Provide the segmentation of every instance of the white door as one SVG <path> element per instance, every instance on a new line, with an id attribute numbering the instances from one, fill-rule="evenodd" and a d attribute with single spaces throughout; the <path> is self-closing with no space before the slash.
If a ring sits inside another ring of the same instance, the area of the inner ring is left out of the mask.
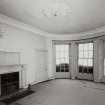
<path id="1" fill-rule="evenodd" d="M 55 46 L 56 60 L 56 77 L 54 78 L 70 78 L 70 59 L 69 55 L 70 49 L 70 45 L 68 44 L 56 44 Z"/>
<path id="2" fill-rule="evenodd" d="M 94 79 L 93 76 L 93 43 L 91 42 L 87 43 L 82 43 L 78 44 L 78 74 L 77 78 L 80 79 L 93 80 Z"/>

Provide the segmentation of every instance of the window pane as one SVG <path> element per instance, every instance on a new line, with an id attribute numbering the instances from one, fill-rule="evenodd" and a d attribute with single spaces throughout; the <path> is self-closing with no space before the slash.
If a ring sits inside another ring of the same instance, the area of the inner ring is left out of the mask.
<path id="1" fill-rule="evenodd" d="M 64 69 L 59 70 L 62 72 L 64 72 Z"/>
<path id="2" fill-rule="evenodd" d="M 79 59 L 79 65 L 83 65 L 83 59 Z"/>
<path id="3" fill-rule="evenodd" d="M 91 66 L 89 68 L 88 66 L 88 71 L 91 75 L 93 72 L 93 67 Z"/>
<path id="4" fill-rule="evenodd" d="M 58 45 L 56 45 L 56 51 L 60 51 L 60 46 Z"/>
<path id="5" fill-rule="evenodd" d="M 88 58 L 88 51 L 84 51 L 84 58 Z"/>
<path id="6" fill-rule="evenodd" d="M 69 45 L 65 45 L 65 51 L 68 52 L 69 52 Z"/>
<path id="7" fill-rule="evenodd" d="M 69 64 L 69 59 L 65 59 L 65 63 Z"/>
<path id="8" fill-rule="evenodd" d="M 79 51 L 79 58 L 83 58 L 84 56 L 83 55 L 83 51 Z"/>
<path id="9" fill-rule="evenodd" d="M 83 51 L 83 44 L 79 44 L 79 51 Z"/>
<path id="10" fill-rule="evenodd" d="M 83 71 L 83 66 L 79 65 L 79 73 L 82 73 Z"/>
<path id="11" fill-rule="evenodd" d="M 60 66 L 57 65 L 56 68 L 56 72 L 60 72 Z"/>
<path id="12" fill-rule="evenodd" d="M 69 69 L 65 69 L 65 72 L 69 72 Z"/>
<path id="13" fill-rule="evenodd" d="M 65 68 L 64 64 L 60 64 L 60 69 L 64 69 Z"/>
<path id="14" fill-rule="evenodd" d="M 60 62 L 61 64 L 66 62 L 65 61 L 64 59 L 60 59 Z"/>
<path id="15" fill-rule="evenodd" d="M 64 45 L 56 45 L 56 51 L 64 51 Z"/>
<path id="16" fill-rule="evenodd" d="M 64 51 L 65 49 L 65 45 L 60 45 L 60 51 Z"/>
<path id="17" fill-rule="evenodd" d="M 93 58 L 93 51 L 89 51 L 89 58 Z"/>
<path id="18" fill-rule="evenodd" d="M 93 66 L 93 59 L 88 59 L 88 66 Z"/>
<path id="19" fill-rule="evenodd" d="M 64 52 L 60 52 L 59 55 L 60 53 L 60 58 L 64 58 L 65 54 L 64 56 Z"/>
<path id="20" fill-rule="evenodd" d="M 88 71 L 87 66 L 84 66 L 83 69 L 83 73 L 88 73 Z"/>
<path id="21" fill-rule="evenodd" d="M 64 56 L 65 58 L 69 58 L 69 53 L 67 52 L 63 53 L 66 54 Z"/>
<path id="22" fill-rule="evenodd" d="M 88 51 L 88 44 L 84 44 L 84 51 Z"/>
<path id="23" fill-rule="evenodd" d="M 56 65 L 59 65 L 60 63 L 60 59 L 56 59 Z"/>
<path id="24" fill-rule="evenodd" d="M 65 64 L 65 69 L 69 69 L 69 64 Z"/>
<path id="25" fill-rule="evenodd" d="M 93 50 L 93 43 L 89 43 L 89 50 Z"/>
<path id="26" fill-rule="evenodd" d="M 60 53 L 58 52 L 56 52 L 56 58 L 60 58 Z"/>
<path id="27" fill-rule="evenodd" d="M 87 59 L 83 59 L 83 66 L 87 66 L 88 64 Z"/>

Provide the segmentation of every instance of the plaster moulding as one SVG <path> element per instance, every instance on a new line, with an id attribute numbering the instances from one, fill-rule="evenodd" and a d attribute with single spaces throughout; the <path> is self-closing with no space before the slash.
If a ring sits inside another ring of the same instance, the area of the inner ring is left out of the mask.
<path id="1" fill-rule="evenodd" d="M 0 23 L 2 24 L 6 24 L 20 29 L 30 32 L 31 32 L 35 34 L 39 34 L 38 35 L 44 36 L 45 32 L 41 31 L 42 30 L 36 29 L 36 28 L 26 24 L 17 20 L 7 16 L 0 13 Z"/>
<path id="2" fill-rule="evenodd" d="M 0 23 L 5 24 L 18 28 L 26 31 L 31 32 L 38 35 L 47 37 L 56 38 L 56 37 L 59 38 L 66 38 L 67 36 L 67 40 L 69 37 L 72 41 L 72 37 L 74 40 L 75 38 L 86 37 L 84 36 L 88 37 L 86 36 L 90 37 L 94 37 L 98 36 L 105 35 L 105 26 L 98 28 L 94 29 L 96 30 L 87 31 L 89 32 L 84 32 L 73 34 L 62 34 L 64 35 L 57 34 L 53 34 L 43 31 L 40 30 L 36 28 L 21 22 L 14 19 L 10 17 L 4 15 L 0 13 Z"/>
<path id="3" fill-rule="evenodd" d="M 59 2 L 57 3 L 52 3 L 45 7 L 41 8 L 41 13 L 45 16 L 49 18 L 55 17 L 59 17 L 68 15 L 70 11 L 70 9 L 68 5 L 64 3 Z"/>

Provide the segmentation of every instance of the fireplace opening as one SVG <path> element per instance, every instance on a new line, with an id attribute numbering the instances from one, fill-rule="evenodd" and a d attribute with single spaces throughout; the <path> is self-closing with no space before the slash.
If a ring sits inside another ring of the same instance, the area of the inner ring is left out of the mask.
<path id="1" fill-rule="evenodd" d="M 11 73 L 2 74 L 0 75 L 1 81 L 1 96 L 5 96 L 13 93 L 19 90 L 19 72 L 13 72 Z"/>

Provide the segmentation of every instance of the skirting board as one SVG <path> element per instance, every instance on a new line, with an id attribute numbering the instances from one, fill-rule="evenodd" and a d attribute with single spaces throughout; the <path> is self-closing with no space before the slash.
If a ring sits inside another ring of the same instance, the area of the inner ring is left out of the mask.
<path id="1" fill-rule="evenodd" d="M 41 81 L 36 82 L 35 80 L 35 82 L 31 82 L 30 85 L 33 85 L 31 86 L 38 84 L 49 81 L 53 80 L 54 78 L 53 79 L 49 79 Z M 28 87 L 28 83 L 25 87 L 26 89 Z"/>

